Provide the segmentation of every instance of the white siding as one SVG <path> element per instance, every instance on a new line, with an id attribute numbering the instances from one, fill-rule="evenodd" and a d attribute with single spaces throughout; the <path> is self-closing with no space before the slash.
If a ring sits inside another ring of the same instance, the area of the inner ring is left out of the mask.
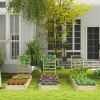
<path id="1" fill-rule="evenodd" d="M 35 27 L 36 27 L 34 23 L 33 25 L 27 22 L 21 17 L 21 21 L 22 19 L 21 24 L 21 54 L 25 51 L 26 47 L 25 43 L 31 40 L 34 40 L 35 36 L 35 30 L 36 32 Z"/>
<path id="2" fill-rule="evenodd" d="M 81 29 L 82 34 L 81 32 L 82 36 L 81 43 L 82 50 L 82 54 L 86 60 L 87 56 L 87 27 L 92 27 L 90 26 L 95 27 L 100 27 L 100 9 L 99 11 L 100 7 L 98 4 L 98 6 L 96 5 L 92 7 L 89 12 L 82 17 L 81 18 L 82 23 L 80 24 L 82 24 Z M 99 34 L 100 34 L 100 33 L 99 32 Z"/>

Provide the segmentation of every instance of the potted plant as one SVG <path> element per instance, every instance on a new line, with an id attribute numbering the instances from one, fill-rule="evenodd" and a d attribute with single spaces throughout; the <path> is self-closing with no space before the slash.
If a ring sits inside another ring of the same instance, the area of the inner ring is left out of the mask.
<path id="1" fill-rule="evenodd" d="M 4 62 L 4 55 L 2 51 L 0 49 L 0 89 L 1 87 L 1 68 Z"/>
<path id="2" fill-rule="evenodd" d="M 63 61 L 67 61 L 66 51 L 65 53 L 65 51 L 68 45 L 68 42 L 67 41 L 62 43 L 62 48 L 64 53 L 63 57 Z"/>
<path id="3" fill-rule="evenodd" d="M 40 63 L 43 56 L 42 50 L 39 45 L 36 41 L 28 41 L 30 42 L 26 43 L 27 48 L 26 53 L 27 54 L 31 57 L 31 66 L 36 66 Z"/>

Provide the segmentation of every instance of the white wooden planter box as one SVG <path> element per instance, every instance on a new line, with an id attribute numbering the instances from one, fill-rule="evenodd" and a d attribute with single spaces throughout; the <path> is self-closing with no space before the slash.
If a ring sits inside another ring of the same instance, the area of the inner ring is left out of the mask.
<path id="1" fill-rule="evenodd" d="M 8 90 L 22 90 L 27 89 L 27 88 L 30 83 L 32 79 L 32 75 L 28 80 L 26 84 L 22 85 L 9 85 L 5 84 L 5 89 Z"/>
<path id="2" fill-rule="evenodd" d="M 80 86 L 75 83 L 74 79 L 71 79 L 72 83 L 76 89 L 77 90 L 96 90 L 96 85 L 91 86 L 91 85 L 84 86 Z"/>
<path id="3" fill-rule="evenodd" d="M 39 89 L 42 90 L 60 90 L 60 84 L 56 85 L 43 85 L 39 84 Z"/>

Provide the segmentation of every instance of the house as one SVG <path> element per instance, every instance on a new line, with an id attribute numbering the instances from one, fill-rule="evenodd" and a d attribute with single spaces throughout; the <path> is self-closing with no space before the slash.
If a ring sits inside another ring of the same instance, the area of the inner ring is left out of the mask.
<path id="1" fill-rule="evenodd" d="M 21 15 L 19 16 L 11 14 L 8 13 L 6 7 L 9 1 L 10 0 L 0 0 L 0 49 L 2 49 L 4 51 L 6 59 L 5 60 L 5 64 L 2 69 L 4 72 L 8 72 L 11 73 L 16 72 L 17 68 L 16 70 L 16 60 L 20 54 L 21 55 L 25 50 L 25 43 L 29 41 L 30 40 L 34 40 L 35 38 L 36 25 L 35 24 L 31 24 L 25 21 Z"/>
<path id="2" fill-rule="evenodd" d="M 8 13 L 6 7 L 9 1 L 10 0 L 0 0 L 0 48 L 4 51 L 6 59 L 5 60 L 5 64 L 2 69 L 2 71 L 9 73 L 16 73 L 17 70 L 16 65 L 16 61 L 19 55 L 20 55 L 24 52 L 26 47 L 25 44 L 27 42 L 30 40 L 34 40 L 36 37 L 36 33 L 45 33 L 45 31 L 37 27 L 36 28 L 36 24 L 32 24 L 28 22 L 25 21 L 21 15 L 19 16 L 11 14 Z M 99 12 L 100 6 L 100 1 L 98 0 L 86 0 L 87 4 L 88 3 L 92 3 L 94 4 L 93 6 L 88 13 L 81 17 L 77 19 L 76 18 L 77 23 L 76 26 L 73 22 L 73 26 L 71 23 L 72 29 L 69 31 L 70 35 L 66 37 L 65 36 L 65 41 L 67 40 L 69 41 L 69 45 L 66 51 L 66 54 L 69 60 L 72 54 L 81 55 L 84 59 L 84 60 L 88 62 L 95 63 L 93 62 L 99 63 L 100 55 L 99 51 L 99 47 L 100 41 L 99 42 L 100 34 L 100 10 Z M 53 48 L 53 44 L 49 44 L 45 37 L 47 36 L 43 35 L 42 36 L 44 37 L 37 37 L 38 41 L 42 44 L 41 45 L 44 49 L 44 53 L 46 54 L 54 52 Z M 61 58 L 63 54 L 62 50 L 59 50 L 59 58 Z M 62 41 L 57 44 L 58 48 L 62 42 Z M 68 24 L 65 26 L 69 25 L 70 27 L 70 24 Z"/>

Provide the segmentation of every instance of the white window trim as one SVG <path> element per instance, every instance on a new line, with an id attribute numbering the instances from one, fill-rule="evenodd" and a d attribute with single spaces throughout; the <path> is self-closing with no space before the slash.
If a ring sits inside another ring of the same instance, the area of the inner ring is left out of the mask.
<path id="1" fill-rule="evenodd" d="M 11 57 L 10 52 L 10 42 L 13 40 L 10 40 L 10 15 L 8 14 L 6 18 L 7 19 L 6 24 L 6 29 L 7 31 L 6 32 L 7 36 L 6 34 L 7 37 L 6 38 L 8 42 L 7 41 L 6 48 L 7 56 L 6 63 L 9 64 L 16 64 L 17 63 L 17 59 L 11 59 L 10 55 Z M 19 16 L 19 41 L 18 39 L 19 43 L 19 57 L 21 54 L 21 16 Z M 8 26 L 9 26 L 9 27 L 8 28 Z"/>

